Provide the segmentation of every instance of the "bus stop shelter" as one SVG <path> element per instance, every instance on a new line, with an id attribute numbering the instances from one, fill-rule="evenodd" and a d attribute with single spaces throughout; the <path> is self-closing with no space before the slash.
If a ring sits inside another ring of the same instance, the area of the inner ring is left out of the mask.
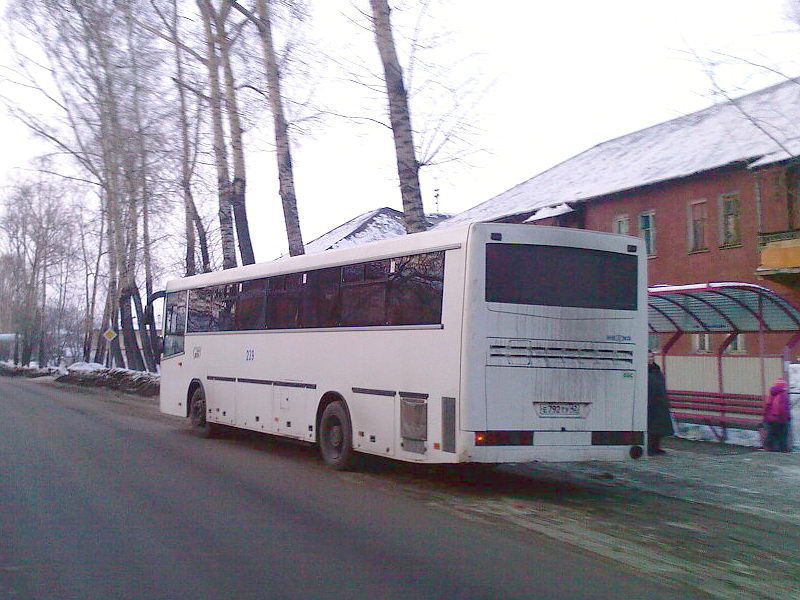
<path id="1" fill-rule="evenodd" d="M 789 337 L 783 349 L 783 371 L 788 380 L 787 370 L 792 350 L 800 343 L 800 310 L 774 291 L 759 285 L 742 282 L 713 282 L 707 283 L 673 286 L 660 285 L 648 288 L 649 329 L 652 333 L 665 334 L 669 336 L 661 351 L 665 374 L 667 367 L 667 355 L 676 342 L 685 334 L 707 333 L 725 335 L 724 340 L 716 352 L 719 394 L 725 393 L 721 358 L 738 334 L 745 333 L 758 334 L 762 394 L 766 391 L 764 360 L 766 335 L 782 334 Z"/>

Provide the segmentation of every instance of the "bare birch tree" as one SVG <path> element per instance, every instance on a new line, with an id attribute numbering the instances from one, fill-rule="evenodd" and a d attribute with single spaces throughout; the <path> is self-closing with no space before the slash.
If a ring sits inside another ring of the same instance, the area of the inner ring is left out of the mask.
<path id="1" fill-rule="evenodd" d="M 63 121 L 59 127 L 20 107 L 16 108 L 16 115 L 34 131 L 76 162 L 86 173 L 87 180 L 98 186 L 105 226 L 108 264 L 107 295 L 103 327 L 120 328 L 125 350 L 124 360 L 116 341 L 111 345 L 116 364 L 137 368 L 145 367 L 134 324 L 144 327 L 141 297 L 135 278 L 143 260 L 146 292 L 153 288 L 150 219 L 153 204 L 154 152 L 150 149 L 155 141 L 149 130 L 158 117 L 147 103 L 157 96 L 146 72 L 157 59 L 152 59 L 153 50 L 132 25 L 131 15 L 142 2 L 121 8 L 111 0 L 85 3 L 74 0 L 37 0 L 14 13 L 17 20 L 26 26 L 50 63 L 42 69 L 52 80 L 46 85 L 40 85 L 28 70 L 30 60 L 20 61 L 20 69 L 31 89 L 36 89 L 62 112 Z M 148 368 L 154 368 L 154 357 L 149 344 L 145 343 L 145 357 Z M 151 115 L 151 123 L 146 123 L 145 114 Z"/>
<path id="2" fill-rule="evenodd" d="M 234 7 L 246 16 L 257 28 L 261 42 L 270 106 L 273 118 L 277 165 L 279 181 L 279 193 L 281 197 L 290 255 L 292 256 L 304 254 L 304 250 L 298 212 L 290 141 L 287 120 L 285 116 L 281 86 L 281 76 L 273 40 L 270 7 L 268 0 L 256 0 L 257 16 L 234 0 L 228 0 Z"/>
<path id="3" fill-rule="evenodd" d="M 178 97 L 178 108 L 176 119 L 180 134 L 180 176 L 179 185 L 183 200 L 185 237 L 186 241 L 185 256 L 185 272 L 187 276 L 196 274 L 198 270 L 196 262 L 196 245 L 199 245 L 201 265 L 200 272 L 208 272 L 212 269 L 206 227 L 199 213 L 193 190 L 193 183 L 199 144 L 197 140 L 200 128 L 195 123 L 193 136 L 191 123 L 199 120 L 201 108 L 196 108 L 197 118 L 193 119 L 190 114 L 193 110 L 186 90 L 191 88 L 188 79 L 185 54 L 188 53 L 204 66 L 206 61 L 184 43 L 178 1 L 172 0 L 170 7 L 171 13 L 167 16 L 155 0 L 150 0 L 151 6 L 168 32 L 167 36 L 141 22 L 137 21 L 140 26 L 162 38 L 166 38 L 172 47 L 175 70 L 173 79 Z M 198 97 L 198 102 L 203 103 L 207 102 L 207 96 Z"/>
<path id="4" fill-rule="evenodd" d="M 398 59 L 392 32 L 388 0 L 370 0 L 375 38 L 383 67 L 391 126 L 393 134 L 406 231 L 410 233 L 425 231 L 427 227 L 425 218 L 419 179 L 419 164 L 416 157 L 407 92 L 404 83 L 402 69 Z"/>

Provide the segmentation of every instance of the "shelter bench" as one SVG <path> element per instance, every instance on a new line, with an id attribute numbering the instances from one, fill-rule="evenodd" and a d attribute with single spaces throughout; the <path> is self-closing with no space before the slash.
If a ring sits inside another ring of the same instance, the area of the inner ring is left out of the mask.
<path id="1" fill-rule="evenodd" d="M 726 428 L 757 430 L 762 421 L 763 407 L 763 399 L 757 395 L 670 390 L 667 395 L 671 412 L 675 420 L 681 422 L 707 425 L 712 426 L 715 435 L 721 442 L 727 438 Z M 722 427 L 721 432 L 717 431 L 714 427 Z"/>

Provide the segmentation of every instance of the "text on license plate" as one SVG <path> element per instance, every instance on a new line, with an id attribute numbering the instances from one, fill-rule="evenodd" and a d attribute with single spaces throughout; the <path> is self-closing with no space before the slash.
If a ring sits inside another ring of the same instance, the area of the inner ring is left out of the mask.
<path id="1" fill-rule="evenodd" d="M 577 403 L 536 403 L 537 413 L 539 417 L 581 417 L 581 404 Z"/>

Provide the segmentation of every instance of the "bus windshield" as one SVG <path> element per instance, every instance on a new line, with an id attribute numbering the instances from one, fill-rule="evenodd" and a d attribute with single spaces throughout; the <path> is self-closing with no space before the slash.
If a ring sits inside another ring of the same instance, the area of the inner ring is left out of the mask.
<path id="1" fill-rule="evenodd" d="M 488 243 L 486 247 L 486 301 L 515 304 L 625 310 L 637 310 L 637 255 L 580 248 L 542 245 Z"/>

